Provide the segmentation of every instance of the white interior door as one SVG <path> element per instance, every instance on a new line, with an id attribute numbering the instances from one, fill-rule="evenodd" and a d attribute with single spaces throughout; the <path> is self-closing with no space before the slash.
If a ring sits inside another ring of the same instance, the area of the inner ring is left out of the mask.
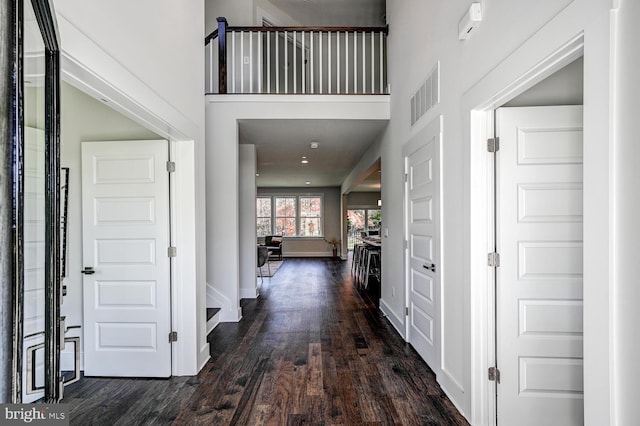
<path id="1" fill-rule="evenodd" d="M 170 268 L 168 255 L 169 239 L 169 185 L 166 164 L 168 157 L 168 141 L 149 141 L 85 142 L 82 147 L 83 262 L 85 268 L 93 268 L 94 274 L 84 274 L 84 369 L 87 376 L 167 377 L 171 375 L 171 350 L 168 337 L 170 332 Z"/>
<path id="2" fill-rule="evenodd" d="M 405 164 L 405 226 L 406 240 L 405 259 L 407 306 L 407 340 L 416 350 L 432 369 L 437 372 L 439 364 L 439 343 L 440 311 L 439 307 L 440 287 L 440 248 L 439 199 L 440 193 L 439 184 L 439 174 L 440 162 L 439 155 L 441 120 L 440 116 L 430 124 L 402 148 Z"/>
<path id="3" fill-rule="evenodd" d="M 583 189 L 583 127 L 581 106 L 559 106 L 555 107 L 503 108 L 497 110 L 496 127 L 501 144 L 496 157 L 497 177 L 497 246 L 501 261 L 496 274 L 497 280 L 497 344 L 496 357 L 501 379 L 497 389 L 498 423 L 502 425 L 583 425 Z"/>

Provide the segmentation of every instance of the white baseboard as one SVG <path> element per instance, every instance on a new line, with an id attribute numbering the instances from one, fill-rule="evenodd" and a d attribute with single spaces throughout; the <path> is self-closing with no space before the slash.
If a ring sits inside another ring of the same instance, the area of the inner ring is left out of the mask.
<path id="1" fill-rule="evenodd" d="M 283 253 L 283 258 L 308 257 L 333 257 L 333 253 L 331 252 L 295 252 L 293 253 Z"/>
<path id="2" fill-rule="evenodd" d="M 220 308 L 221 310 L 218 314 L 220 317 L 220 322 L 238 322 L 242 317 L 242 311 L 240 307 L 236 307 L 230 302 L 232 301 L 210 284 L 207 282 L 207 308 Z"/>
<path id="3" fill-rule="evenodd" d="M 211 357 L 209 351 L 209 346 L 208 344 L 206 345 L 201 350 L 201 351 L 199 359 L 203 359 L 198 367 L 198 373 L 202 370 Z"/>
<path id="4" fill-rule="evenodd" d="M 242 310 L 241 308 L 233 309 L 224 309 L 224 308 L 218 313 L 221 314 L 220 321 L 221 322 L 239 322 L 242 318 Z"/>
<path id="5" fill-rule="evenodd" d="M 253 299 L 257 298 L 259 294 L 259 290 L 258 287 L 254 287 L 256 288 L 240 288 L 239 291 L 239 295 L 240 299 Z"/>
<path id="6" fill-rule="evenodd" d="M 405 323 L 402 319 L 398 317 L 384 300 L 380 298 L 380 309 L 384 315 L 388 318 L 390 322 L 403 339 L 406 341 Z"/>
<path id="7" fill-rule="evenodd" d="M 217 312 L 214 316 L 207 321 L 206 329 L 206 333 L 207 335 L 221 322 L 220 319 L 220 312 Z"/>

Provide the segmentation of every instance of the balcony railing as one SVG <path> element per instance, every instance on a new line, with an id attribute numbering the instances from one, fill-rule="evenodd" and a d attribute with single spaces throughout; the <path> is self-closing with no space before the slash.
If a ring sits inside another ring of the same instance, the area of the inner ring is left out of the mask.
<path id="1" fill-rule="evenodd" d="M 386 51 L 386 37 L 388 31 L 386 27 L 230 27 L 225 18 L 218 18 L 218 29 L 205 38 L 206 93 L 231 93 L 316 94 L 387 94 Z"/>

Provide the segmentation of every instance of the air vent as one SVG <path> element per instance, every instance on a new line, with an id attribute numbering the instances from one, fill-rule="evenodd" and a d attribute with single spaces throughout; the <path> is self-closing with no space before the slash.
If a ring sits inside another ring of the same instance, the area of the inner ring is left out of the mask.
<path id="1" fill-rule="evenodd" d="M 410 102 L 411 110 L 411 124 L 412 126 L 434 106 L 439 103 L 440 88 L 439 85 L 440 78 L 439 73 L 439 61 L 424 82 L 411 98 Z"/>

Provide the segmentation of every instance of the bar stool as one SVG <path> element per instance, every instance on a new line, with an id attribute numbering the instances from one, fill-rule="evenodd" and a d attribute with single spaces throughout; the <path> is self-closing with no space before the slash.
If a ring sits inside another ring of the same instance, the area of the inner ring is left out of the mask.
<path id="1" fill-rule="evenodd" d="M 380 278 L 380 258 L 381 252 L 379 248 L 369 247 L 367 251 L 366 271 L 365 275 L 364 288 L 366 289 L 368 288 L 369 278 L 372 274 L 379 282 Z"/>
<path id="2" fill-rule="evenodd" d="M 365 256 L 366 246 L 365 244 L 357 244 L 354 248 L 354 256 L 352 266 L 352 271 L 353 271 L 356 284 L 358 284 L 362 277 L 362 263 Z"/>
<path id="3" fill-rule="evenodd" d="M 357 271 L 357 277 L 358 283 L 360 288 L 362 288 L 366 279 L 367 269 L 367 263 L 369 255 L 371 248 L 368 244 L 362 244 L 360 251 L 358 266 Z"/>

